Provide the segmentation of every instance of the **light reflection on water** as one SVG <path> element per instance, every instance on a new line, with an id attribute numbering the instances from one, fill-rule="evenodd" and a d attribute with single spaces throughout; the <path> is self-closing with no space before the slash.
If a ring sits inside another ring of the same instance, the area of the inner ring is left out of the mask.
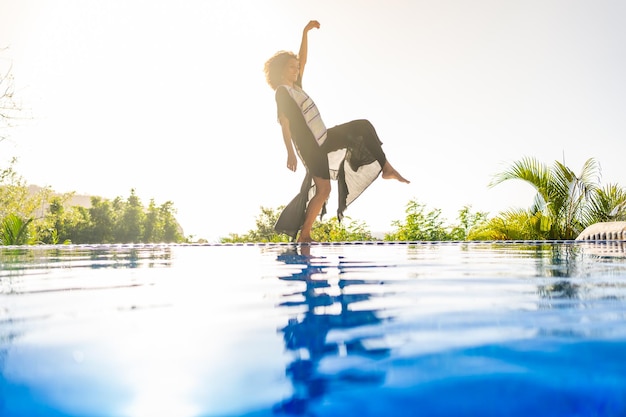
<path id="1" fill-rule="evenodd" d="M 626 415 L 626 258 L 621 243 L 503 243 L 495 242 L 399 245 L 229 246 L 147 246 L 0 248 L 0 416 L 144 416 L 329 415 L 527 416 Z"/>

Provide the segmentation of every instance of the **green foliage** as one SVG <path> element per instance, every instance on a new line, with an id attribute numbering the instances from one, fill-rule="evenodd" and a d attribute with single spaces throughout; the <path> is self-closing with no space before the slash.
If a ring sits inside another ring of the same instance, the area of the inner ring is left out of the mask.
<path id="1" fill-rule="evenodd" d="M 51 194 L 51 190 L 47 188 L 41 189 L 36 192 L 31 191 L 20 176 L 14 170 L 15 159 L 13 159 L 8 167 L 0 170 L 0 219 L 4 219 L 12 215 L 14 215 L 21 219 L 32 219 L 26 223 L 26 233 L 36 241 L 37 229 L 42 227 L 42 219 L 46 206 Z"/>
<path id="2" fill-rule="evenodd" d="M 87 243 L 89 232 L 88 228 L 89 224 L 89 219 L 87 211 L 84 207 L 76 207 L 68 206 L 67 201 L 71 198 L 72 193 L 52 196 L 49 200 L 47 213 L 38 223 L 37 232 L 38 240 L 43 243 L 51 244 L 64 243 Z"/>
<path id="3" fill-rule="evenodd" d="M 140 200 L 136 195 L 133 188 L 130 195 L 126 201 L 121 204 L 122 210 L 121 215 L 117 217 L 116 232 L 116 240 L 121 243 L 133 243 L 142 242 L 144 236 L 146 215 Z"/>
<path id="4" fill-rule="evenodd" d="M 7 168 L 0 168 L 0 185 L 4 186 L 5 185 L 9 183 L 14 182 L 14 180 L 17 176 L 17 174 L 14 169 L 13 167 L 17 160 L 16 158 L 11 158 L 9 165 Z"/>
<path id="5" fill-rule="evenodd" d="M 347 241 L 358 241 L 375 240 L 363 222 L 350 221 L 346 223 L 347 216 L 343 222 L 339 222 L 337 218 L 334 217 L 326 221 L 316 221 L 313 226 L 311 235 L 314 240 L 326 242 Z M 221 238 L 219 242 L 226 243 L 238 243 L 289 242 L 290 238 L 287 235 L 275 233 L 274 226 L 285 206 L 281 206 L 276 209 L 261 207 L 261 212 L 256 219 L 256 229 L 249 231 L 242 235 L 234 233 L 230 233 L 228 237 Z"/>
<path id="6" fill-rule="evenodd" d="M 451 240 L 459 241 L 472 240 L 472 235 L 476 229 L 487 223 L 488 219 L 488 214 L 485 212 L 472 212 L 471 207 L 466 205 L 458 213 L 458 224 L 453 226 L 450 233 Z"/>
<path id="7" fill-rule="evenodd" d="M 25 220 L 14 214 L 10 214 L 4 218 L 0 224 L 0 245 L 23 245 L 32 243 L 29 232 L 28 227 L 32 220 L 33 219 L 27 219 Z"/>
<path id="8" fill-rule="evenodd" d="M 74 193 L 55 195 L 47 188 L 33 192 L 14 171 L 12 165 L 0 172 L 0 217 L 3 223 L 3 242 L 16 242 L 54 244 L 63 243 L 90 244 L 107 243 L 158 243 L 162 242 L 177 243 L 185 241 L 175 216 L 175 210 L 171 200 L 158 207 L 152 200 L 147 210 L 143 206 L 133 190 L 127 199 L 117 198 L 112 202 L 98 197 L 91 198 L 91 207 L 72 206 L 68 203 Z M 21 227 L 25 229 L 20 231 L 16 218 L 22 221 Z"/>
<path id="9" fill-rule="evenodd" d="M 390 241 L 461 241 L 471 239 L 474 230 L 487 222 L 487 213 L 481 212 L 472 212 L 470 206 L 464 206 L 458 213 L 457 223 L 453 225 L 446 225 L 440 209 L 434 209 L 427 212 L 425 205 L 415 200 L 407 202 L 405 221 L 395 221 L 391 224 L 397 229 L 385 236 L 385 240 Z"/>
<path id="10" fill-rule="evenodd" d="M 92 197 L 90 201 L 92 206 L 88 209 L 90 221 L 90 236 L 94 242 L 107 243 L 111 243 L 115 242 L 115 225 L 117 221 L 118 212 L 114 210 L 112 203 L 108 200 L 97 197 Z"/>
<path id="11" fill-rule="evenodd" d="M 42 189 L 35 193 L 31 192 L 21 177 L 16 173 L 11 165 L 7 168 L 3 170 L 0 176 L 0 219 L 10 214 L 16 214 L 21 217 L 26 218 L 34 218 L 41 217 L 43 209 L 51 194 L 51 190 L 46 188 Z"/>
<path id="12" fill-rule="evenodd" d="M 118 198 L 111 202 L 94 196 L 91 208 L 67 205 L 72 193 L 56 197 L 48 187 L 34 193 L 14 171 L 15 158 L 12 158 L 7 168 L 0 167 L 0 244 L 21 244 L 34 242 L 56 244 L 60 242 L 88 243 L 175 242 L 184 241 L 180 228 L 174 216 L 175 212 L 172 201 L 157 207 L 152 200 L 147 213 L 133 189 L 127 201 Z M 17 114 L 22 110 L 14 99 L 14 83 L 10 69 L 5 72 L 0 72 L 0 143 L 5 139 L 4 129 L 12 126 L 12 121 L 16 120 Z"/>
<path id="13" fill-rule="evenodd" d="M 282 206 L 277 209 L 262 207 L 260 208 L 261 212 L 255 222 L 256 226 L 256 230 L 250 230 L 247 235 L 250 242 L 285 242 L 289 240 L 287 236 L 275 233 L 274 226 L 279 217 L 284 206 Z"/>
<path id="14" fill-rule="evenodd" d="M 175 211 L 172 202 L 168 201 L 159 207 L 151 200 L 149 207 L 145 209 L 132 189 L 130 196 L 125 200 L 119 197 L 111 201 L 97 197 L 92 197 L 90 208 L 75 206 L 66 206 L 61 199 L 51 201 L 46 219 L 50 227 L 42 240 L 46 243 L 53 243 L 57 241 L 77 243 L 178 243 L 184 241 L 178 224 L 174 216 Z"/>
<path id="15" fill-rule="evenodd" d="M 365 223 L 360 221 L 354 221 L 346 215 L 340 223 L 337 217 L 333 217 L 325 221 L 316 221 L 312 228 L 311 235 L 314 240 L 322 242 L 362 241 L 369 241 L 376 240 L 372 235 Z"/>
<path id="16" fill-rule="evenodd" d="M 145 216 L 144 225 L 144 240 L 151 242 L 177 242 L 181 241 L 182 237 L 180 233 L 179 226 L 174 216 L 175 212 L 173 202 L 168 201 L 160 206 L 156 205 L 153 199 L 149 203 L 147 212 Z"/>
<path id="17" fill-rule="evenodd" d="M 616 184 L 609 184 L 604 187 L 596 189 L 594 197 L 590 200 L 589 209 L 585 214 L 584 223 L 589 225 L 597 222 L 618 221 L 626 221 L 626 190 Z"/>
<path id="18" fill-rule="evenodd" d="M 449 234 L 444 226 L 444 220 L 441 216 L 441 209 L 436 209 L 426 212 L 426 206 L 414 200 L 408 202 L 405 212 L 406 216 L 404 222 L 397 220 L 391 224 L 396 227 L 395 231 L 385 236 L 385 240 L 392 241 L 434 241 L 451 240 Z"/>
<path id="19" fill-rule="evenodd" d="M 538 192 L 529 211 L 504 212 L 490 222 L 491 231 L 487 228 L 482 228 L 481 236 L 494 235 L 509 239 L 573 239 L 587 226 L 599 221 L 617 220 L 626 217 L 626 193 L 622 187 L 611 185 L 601 189 L 599 184 L 600 170 L 599 164 L 592 158 L 586 161 L 579 176 L 557 160 L 551 168 L 533 158 L 525 158 L 513 163 L 509 168 L 495 176 L 490 186 L 494 186 L 506 181 L 515 179 L 524 181 L 533 187 Z"/>
<path id="20" fill-rule="evenodd" d="M 230 233 L 228 237 L 224 237 L 220 239 L 220 243 L 246 243 L 261 242 L 265 243 L 270 242 L 274 243 L 283 242 L 289 242 L 289 237 L 283 234 L 279 234 L 274 230 L 274 226 L 281 212 L 284 208 L 284 206 L 274 209 L 261 206 L 260 208 L 261 212 L 256 219 L 256 229 L 250 230 L 246 233 L 242 235 L 235 233 Z"/>
<path id="21" fill-rule="evenodd" d="M 539 213 L 533 213 L 529 210 L 520 209 L 516 210 L 512 209 L 501 213 L 497 216 L 479 224 L 469 234 L 467 240 L 543 240 L 547 239 L 547 232 L 543 230 L 541 225 L 543 216 Z"/>

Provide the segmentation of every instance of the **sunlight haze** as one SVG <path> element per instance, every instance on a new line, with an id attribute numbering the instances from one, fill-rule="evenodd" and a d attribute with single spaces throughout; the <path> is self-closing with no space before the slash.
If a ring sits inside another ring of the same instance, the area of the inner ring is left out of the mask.
<path id="1" fill-rule="evenodd" d="M 578 173 L 586 159 L 596 157 L 602 168 L 602 184 L 615 183 L 626 186 L 624 163 L 626 120 L 626 3 L 622 1 L 487 1 L 320 1 L 80 0 L 0 0 L 0 70 L 12 69 L 17 97 L 28 117 L 7 133 L 10 139 L 0 143 L 0 165 L 17 155 L 17 172 L 30 184 L 108 198 L 127 197 L 133 187 L 144 203 L 172 201 L 185 234 L 214 241 L 230 232 L 243 233 L 253 228 L 260 206 L 275 208 L 288 203 L 297 192 L 305 174 L 301 161 L 295 174 L 286 169 L 286 154 L 276 116 L 274 93 L 264 81 L 263 64 L 276 50 L 298 50 L 303 27 L 311 18 L 320 21 L 322 28 L 309 32 L 309 57 L 302 86 L 315 100 L 328 127 L 355 119 L 367 118 L 375 125 L 389 160 L 412 184 L 378 180 L 345 212 L 348 217 L 365 222 L 372 231 L 391 231 L 391 221 L 404 219 L 405 204 L 412 199 L 442 210 L 451 223 L 464 205 L 493 214 L 511 207 L 529 207 L 534 194 L 529 185 L 508 182 L 488 189 L 492 176 L 513 161 L 530 155 L 550 165 L 558 159 Z M 335 189 L 329 203 L 329 217 L 337 210 Z"/>

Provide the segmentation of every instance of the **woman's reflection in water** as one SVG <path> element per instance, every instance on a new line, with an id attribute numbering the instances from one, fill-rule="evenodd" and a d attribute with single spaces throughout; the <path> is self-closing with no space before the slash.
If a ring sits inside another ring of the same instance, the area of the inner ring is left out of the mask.
<path id="1" fill-rule="evenodd" d="M 380 342 L 382 338 L 379 330 L 373 335 L 351 335 L 349 330 L 362 326 L 374 326 L 385 320 L 378 317 L 376 310 L 354 308 L 354 304 L 371 299 L 375 295 L 361 289 L 369 284 L 380 284 L 366 281 L 342 278 L 343 273 L 338 271 L 338 265 L 329 265 L 324 258 L 311 256 L 309 245 L 300 245 L 279 255 L 278 260 L 287 264 L 303 266 L 301 271 L 279 279 L 287 281 L 297 281 L 305 284 L 304 288 L 298 287 L 298 292 L 285 295 L 280 307 L 287 308 L 301 307 L 289 319 L 288 324 L 280 330 L 283 334 L 286 348 L 295 353 L 293 360 L 285 370 L 295 389 L 292 397 L 276 405 L 274 411 L 279 414 L 307 414 L 314 403 L 332 391 L 340 389 L 355 388 L 362 384 L 375 385 L 383 383 L 386 375 L 379 369 L 372 369 L 371 362 L 389 355 L 390 349 Z M 319 369 L 323 358 L 333 359 L 333 369 L 330 374 Z M 360 286 L 361 292 L 349 291 L 349 287 L 356 284 Z M 330 341 L 328 336 L 333 330 L 338 331 Z M 357 357 L 363 361 L 346 360 Z"/>

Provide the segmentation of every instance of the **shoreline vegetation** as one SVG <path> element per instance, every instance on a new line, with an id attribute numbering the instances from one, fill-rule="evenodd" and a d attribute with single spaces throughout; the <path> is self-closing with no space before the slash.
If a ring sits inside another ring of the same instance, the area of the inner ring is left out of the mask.
<path id="1" fill-rule="evenodd" d="M 428 241 L 457 240 L 564 240 L 573 239 L 589 225 L 600 222 L 626 220 L 626 189 L 617 184 L 600 185 L 600 164 L 593 158 L 587 159 L 578 175 L 558 160 L 549 166 L 531 157 L 524 157 L 494 176 L 489 188 L 511 180 L 524 181 L 537 192 L 528 208 L 512 208 L 490 217 L 488 212 L 473 212 L 470 205 L 459 210 L 456 221 L 450 224 L 443 217 L 440 209 L 428 209 L 425 204 L 414 199 L 407 202 L 404 219 L 392 222 L 393 231 L 384 235 L 384 240 Z M 90 196 L 89 205 L 72 203 L 75 193 L 56 194 L 51 188 L 40 188 L 33 191 L 15 171 L 13 157 L 6 167 L 0 166 L 0 245 L 131 243 L 207 243 L 205 239 L 184 236 L 183 230 L 175 217 L 176 211 L 171 200 L 158 206 L 153 199 L 145 207 L 132 188 L 127 198 L 118 197 L 112 200 Z M 317 241 L 359 241 L 377 240 L 364 222 L 347 217 L 340 223 L 336 217 L 318 221 L 313 225 L 312 238 Z M 243 234 L 233 233 L 220 239 L 221 243 L 256 242 L 288 242 L 289 238 L 274 231 L 274 225 L 282 208 L 262 208 L 256 220 L 256 228 Z M 22 109 L 14 97 L 15 87 L 10 67 L 6 72 L 0 72 L 0 144 L 6 137 L 2 129 L 12 127 Z"/>
<path id="2" fill-rule="evenodd" d="M 572 240 L 589 225 L 599 222 L 626 220 L 626 189 L 616 184 L 600 185 L 600 165 L 592 158 L 586 161 L 579 175 L 558 161 L 549 166 L 533 158 L 523 158 L 495 176 L 488 186 L 493 187 L 511 180 L 522 180 L 535 189 L 537 195 L 528 209 L 513 208 L 491 216 L 486 212 L 473 212 L 470 205 L 461 208 L 455 221 L 451 223 L 443 217 L 441 209 L 431 208 L 416 199 L 410 200 L 405 207 L 405 219 L 392 222 L 392 231 L 375 237 L 365 222 L 345 217 L 341 223 L 334 217 L 315 221 L 312 232 L 313 240 L 323 242 L 360 241 L 467 241 L 494 240 Z M 146 207 L 131 188 L 129 197 L 117 197 L 111 200 L 93 196 L 77 196 L 74 192 L 57 194 L 52 189 L 30 186 L 13 170 L 13 160 L 8 168 L 0 169 L 0 245 L 78 244 L 153 243 L 209 243 L 204 239 L 184 236 L 183 230 L 175 216 L 176 210 L 171 200 L 158 206 L 152 198 Z M 256 221 L 256 228 L 242 234 L 232 233 L 219 239 L 220 243 L 290 242 L 290 237 L 274 232 L 274 226 L 283 207 L 269 208 L 261 206 Z"/>
<path id="3" fill-rule="evenodd" d="M 128 197 L 117 197 L 111 200 L 95 196 L 78 196 L 73 192 L 58 194 L 48 187 L 43 188 L 27 184 L 14 170 L 13 161 L 7 169 L 0 169 L 0 245 L 76 244 L 149 243 L 181 243 L 186 241 L 182 228 L 175 217 L 176 211 L 171 200 L 157 206 L 153 198 L 145 207 L 132 188 Z"/>
<path id="4" fill-rule="evenodd" d="M 617 184 L 600 185 L 600 164 L 593 157 L 587 160 L 578 174 L 557 160 L 550 166 L 528 156 L 512 163 L 507 169 L 495 175 L 488 187 L 494 187 L 511 180 L 523 181 L 535 189 L 536 195 L 528 209 L 512 208 L 490 217 L 488 212 L 474 212 L 469 205 L 459 210 L 456 222 L 450 223 L 443 217 L 441 209 L 431 209 L 414 198 L 407 203 L 404 220 L 397 220 L 392 223 L 394 230 L 383 237 L 384 241 L 469 241 L 492 240 L 573 240 L 589 225 L 600 222 L 626 220 L 626 189 Z M 312 240 L 323 242 L 380 240 L 373 236 L 365 222 L 345 217 L 341 224 L 335 216 L 328 220 L 318 221 L 313 225 Z M 221 239 L 221 243 L 272 242 L 289 242 L 288 236 L 278 234 L 272 229 L 283 207 L 275 209 L 263 207 L 256 220 L 256 228 L 240 235 L 235 233 Z"/>

